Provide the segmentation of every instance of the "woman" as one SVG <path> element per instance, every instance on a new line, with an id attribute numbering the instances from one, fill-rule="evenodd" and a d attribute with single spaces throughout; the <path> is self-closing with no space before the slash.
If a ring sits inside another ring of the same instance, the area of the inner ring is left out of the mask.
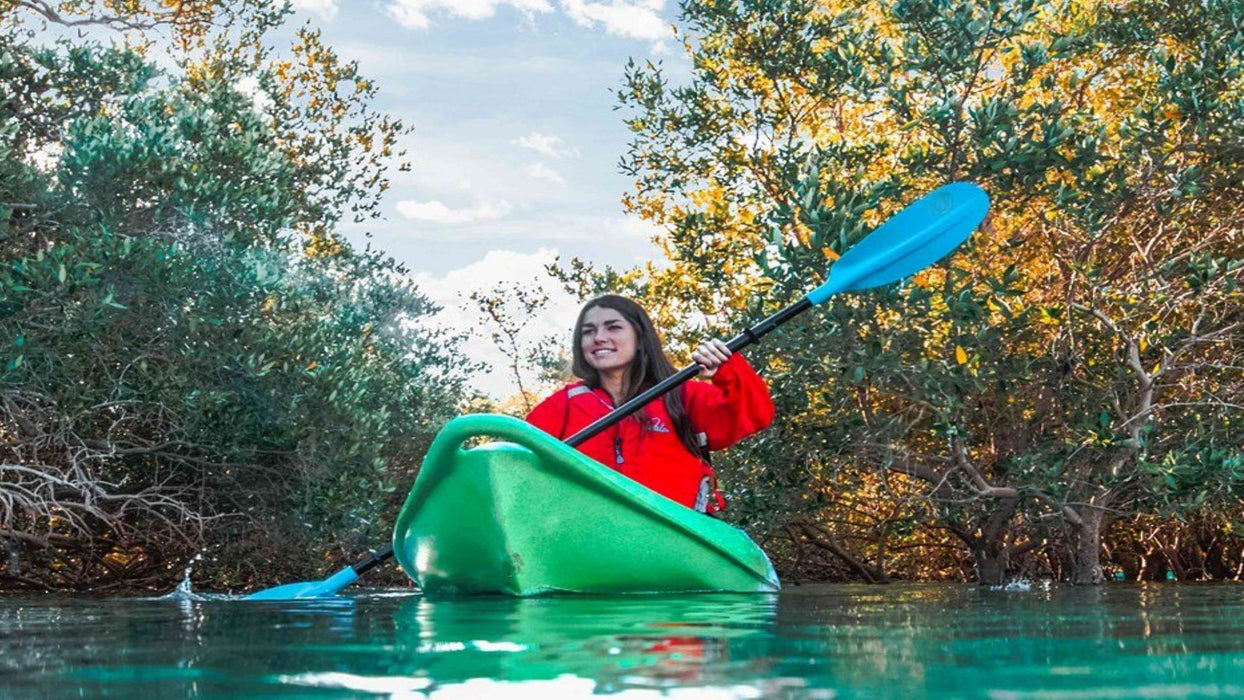
<path id="1" fill-rule="evenodd" d="M 771 424 L 775 410 L 766 385 L 741 355 L 733 354 L 721 340 L 713 340 L 698 347 L 691 356 L 703 369 L 700 376 L 710 382 L 692 381 L 652 402 L 613 427 L 578 446 L 581 452 L 671 499 L 701 512 L 714 513 L 726 507 L 707 459 L 709 450 L 723 449 Z M 534 408 L 526 418 L 533 425 L 563 440 L 605 415 L 619 405 L 677 372 L 664 354 L 659 337 L 647 313 L 631 299 L 616 295 L 605 295 L 589 301 L 580 312 L 573 335 L 573 374 L 583 380 L 562 388 Z"/>

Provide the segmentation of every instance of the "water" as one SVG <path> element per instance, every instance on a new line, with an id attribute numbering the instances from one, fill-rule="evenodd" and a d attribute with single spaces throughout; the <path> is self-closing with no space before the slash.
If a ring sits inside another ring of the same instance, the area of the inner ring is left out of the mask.
<path id="1" fill-rule="evenodd" d="M 992 591 L 966 585 L 796 586 L 776 596 L 584 597 L 431 601 L 406 593 L 364 593 L 328 602 L 265 603 L 186 596 L 160 600 L 29 597 L 0 598 L 0 696 L 87 696 L 138 697 L 260 695 L 287 697 L 564 697 L 616 693 L 637 697 L 871 697 L 1095 698 L 1244 696 L 1244 586 L 1169 585 L 1114 585 L 1097 589 L 1032 586 Z"/>

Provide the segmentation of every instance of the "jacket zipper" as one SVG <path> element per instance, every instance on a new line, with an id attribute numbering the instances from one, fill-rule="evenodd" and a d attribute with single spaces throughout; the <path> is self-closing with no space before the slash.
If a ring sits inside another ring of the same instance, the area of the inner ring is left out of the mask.
<path id="1" fill-rule="evenodd" d="M 619 422 L 614 429 L 615 436 L 613 443 L 615 462 L 616 465 L 623 465 L 624 459 L 622 448 L 622 440 L 620 434 L 621 425 Z M 610 412 L 616 408 L 611 401 L 607 402 L 594 392 L 593 394 Z"/>

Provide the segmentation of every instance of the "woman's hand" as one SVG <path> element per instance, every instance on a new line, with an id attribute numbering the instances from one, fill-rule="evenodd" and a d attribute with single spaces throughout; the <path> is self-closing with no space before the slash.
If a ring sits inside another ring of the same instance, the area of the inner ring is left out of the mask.
<path id="1" fill-rule="evenodd" d="M 724 342 L 719 339 L 713 339 L 702 344 L 695 350 L 691 354 L 692 359 L 703 367 L 699 375 L 702 379 L 708 379 L 715 375 L 718 368 L 733 354 Z"/>

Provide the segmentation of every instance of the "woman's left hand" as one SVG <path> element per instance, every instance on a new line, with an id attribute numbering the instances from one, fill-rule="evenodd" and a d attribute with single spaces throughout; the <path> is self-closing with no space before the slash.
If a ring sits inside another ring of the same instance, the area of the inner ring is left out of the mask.
<path id="1" fill-rule="evenodd" d="M 703 367 L 699 375 L 702 379 L 709 379 L 716 374 L 717 370 L 733 353 L 721 339 L 714 339 L 702 344 L 695 350 L 691 354 L 692 359 Z"/>

